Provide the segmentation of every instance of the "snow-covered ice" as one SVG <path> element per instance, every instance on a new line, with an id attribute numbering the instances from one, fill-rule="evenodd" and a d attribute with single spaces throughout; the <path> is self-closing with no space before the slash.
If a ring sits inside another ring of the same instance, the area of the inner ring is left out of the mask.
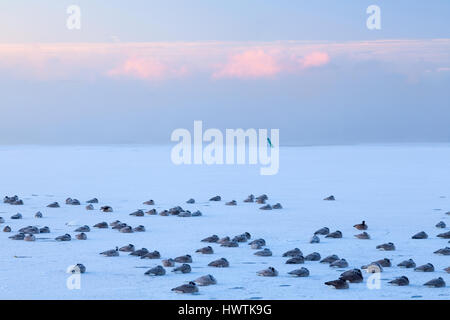
<path id="1" fill-rule="evenodd" d="M 260 176 L 259 166 L 173 165 L 170 160 L 170 146 L 105 146 L 79 147 L 57 146 L 4 146 L 0 148 L 0 196 L 17 194 L 24 202 L 23 207 L 0 203 L 0 215 L 7 221 L 0 226 L 10 225 L 14 231 L 27 225 L 50 226 L 51 234 L 38 234 L 36 242 L 14 241 L 7 238 L 14 233 L 0 233 L 0 299 L 314 299 L 450 299 L 450 276 L 443 269 L 450 266 L 450 257 L 433 254 L 435 250 L 449 246 L 448 240 L 437 238 L 436 234 L 450 230 L 450 208 L 450 146 L 446 144 L 420 145 L 283 147 L 280 151 L 280 170 L 276 176 Z M 333 290 L 324 285 L 325 281 L 337 279 L 342 271 L 317 262 L 307 262 L 303 265 L 286 265 L 282 253 L 295 247 L 300 248 L 304 254 L 319 252 L 322 257 L 335 253 L 349 262 L 349 270 L 385 257 L 392 259 L 393 267 L 383 269 L 380 289 L 368 290 L 366 283 L 350 284 L 349 290 Z M 119 257 L 103 257 L 98 253 L 128 244 L 160 251 L 162 258 L 174 257 L 190 253 L 193 257 L 192 272 L 187 274 L 174 274 L 169 267 L 165 276 L 151 277 L 143 275 L 146 270 L 159 264 L 161 260 L 144 260 L 121 253 Z M 233 236 L 249 231 L 253 239 L 263 237 L 274 254 L 270 257 L 257 257 L 247 244 L 243 243 L 237 248 L 225 248 L 213 243 L 215 253 L 211 255 L 196 254 L 195 250 L 206 245 L 201 239 L 212 234 Z M 109 223 L 117 219 L 134 226 L 145 225 L 147 232 L 124 234 L 111 229 L 91 229 L 86 241 L 55 242 L 53 238 L 73 231 L 78 226 L 105 221 Z M 152 198 L 158 211 L 178 205 L 190 210 L 201 210 L 202 217 L 151 216 L 133 217 L 128 214 L 138 209 L 152 208 L 141 203 Z M 196 295 L 174 293 L 170 289 L 206 274 L 212 274 L 218 281 L 217 285 L 202 287 Z M 81 287 L 78 291 L 66 288 L 67 266 L 82 262 L 88 270 L 81 277 Z M 241 202 L 251 193 L 258 195 L 266 192 L 271 204 L 279 202 L 284 206 L 282 210 L 262 211 L 257 204 Z M 322 238 L 319 244 L 309 244 L 313 232 L 324 226 L 343 232 L 343 239 Z M 421 273 L 397 267 L 398 263 L 412 257 L 417 264 L 433 263 L 436 269 L 434 273 Z M 352 225 L 366 220 L 372 240 L 359 240 L 352 236 L 360 232 Z M 440 276 L 447 282 L 447 288 L 425 288 L 422 283 Z M 406 287 L 388 286 L 387 281 L 403 275 L 409 277 L 411 285 Z M 228 258 L 231 267 L 222 269 L 207 267 L 208 262 L 222 257 Z M 271 278 L 257 277 L 256 272 L 271 266 L 279 270 L 279 276 Z M 310 276 L 306 278 L 293 278 L 286 273 L 303 266 L 309 268 Z M 386 252 L 375 250 L 376 245 L 390 241 L 396 244 L 397 251 Z M 100 200 L 93 211 L 85 211 L 85 201 L 95 197 Z M 424 240 L 413 240 L 410 236 L 424 230 L 430 237 Z M 82 206 L 69 206 L 64 203 L 67 197 L 80 199 Z M 101 205 L 111 205 L 114 213 L 103 213 L 98 210 Z M 18 212 L 22 213 L 24 219 L 11 221 L 10 216 Z M 435 224 L 442 220 L 447 224 L 447 229 L 436 229 Z M 222 202 L 208 202 L 213 195 L 222 195 Z M 47 208 L 46 204 L 58 201 L 62 208 Z M 225 201 L 238 200 L 238 206 L 224 206 Z M 33 218 L 36 211 L 42 211 L 44 219 Z M 337 201 L 321 200 L 332 193 Z M 196 199 L 196 204 L 185 204 L 190 197 Z"/>

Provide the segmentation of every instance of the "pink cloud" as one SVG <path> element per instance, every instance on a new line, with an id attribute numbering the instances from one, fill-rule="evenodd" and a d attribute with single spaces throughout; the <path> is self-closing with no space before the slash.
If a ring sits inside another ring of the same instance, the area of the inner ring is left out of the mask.
<path id="1" fill-rule="evenodd" d="M 249 50 L 242 53 L 231 56 L 227 64 L 226 64 L 217 71 L 213 73 L 213 78 L 251 78 L 270 77 L 280 72 L 281 69 L 274 57 L 266 53 L 262 50 Z"/>
<path id="2" fill-rule="evenodd" d="M 328 54 L 324 52 L 314 52 L 307 55 L 300 59 L 300 63 L 302 68 L 306 69 L 307 68 L 322 66 L 328 64 L 330 60 L 330 58 Z"/>
<path id="3" fill-rule="evenodd" d="M 129 58 L 121 65 L 107 72 L 109 76 L 126 76 L 146 80 L 151 79 L 149 80 L 162 79 L 167 75 L 168 69 L 164 64 L 157 60 L 152 58 L 140 58 L 132 57 L 134 58 Z"/>

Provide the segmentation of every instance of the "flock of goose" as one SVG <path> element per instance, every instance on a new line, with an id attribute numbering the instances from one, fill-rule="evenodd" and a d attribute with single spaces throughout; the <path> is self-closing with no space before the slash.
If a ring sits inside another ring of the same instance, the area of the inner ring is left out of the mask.
<path id="1" fill-rule="evenodd" d="M 112 249 L 99 253 L 106 257 L 116 257 L 123 253 L 142 259 L 154 259 L 161 260 L 161 264 L 146 271 L 143 275 L 152 276 L 166 276 L 166 268 L 172 268 L 170 272 L 187 274 L 191 272 L 192 254 L 187 254 L 173 258 L 162 259 L 161 254 L 157 250 L 151 251 L 145 248 L 136 248 L 132 243 L 121 247 L 117 246 Z M 234 248 L 246 243 L 255 250 L 254 255 L 262 257 L 269 257 L 273 255 L 265 240 L 261 238 L 252 239 L 252 235 L 248 231 L 233 237 L 226 236 L 220 237 L 216 234 L 198 240 L 206 245 L 196 250 L 196 254 L 214 255 L 214 246 Z M 338 289 L 349 289 L 349 283 L 360 283 L 364 281 L 363 270 L 370 274 L 383 272 L 383 268 L 392 267 L 391 259 L 385 258 L 370 263 L 361 267 L 345 271 L 335 280 L 325 282 L 325 285 Z M 316 261 L 336 269 L 348 268 L 349 264 L 345 258 L 340 258 L 336 253 L 322 258 L 318 251 L 306 255 L 298 248 L 294 248 L 281 254 L 286 258 L 285 264 L 303 264 L 307 261 Z M 152 215 L 188 217 L 197 217 L 203 214 L 199 211 L 192 212 L 177 206 L 172 208 L 158 212 L 155 208 L 147 211 L 140 210 L 130 213 L 131 216 L 141 217 L 147 215 Z M 176 287 L 171 290 L 178 293 L 195 293 L 199 291 L 198 287 L 217 284 L 217 280 L 213 275 L 207 274 L 185 284 Z M 8 237 L 13 240 L 36 241 L 35 234 L 50 233 L 50 227 L 25 226 L 19 229 L 16 234 Z M 91 226 L 100 229 L 111 228 L 121 233 L 145 232 L 145 226 L 139 225 L 134 227 L 117 220 L 109 223 L 103 221 Z M 310 243 L 319 243 L 322 237 L 338 239 L 343 237 L 342 231 L 338 230 L 331 232 L 327 226 L 313 232 Z M 269 197 L 264 194 L 257 197 L 250 195 L 243 201 L 261 204 L 260 210 L 271 210 L 282 209 L 281 203 L 277 203 L 273 205 L 267 203 Z M 408 259 L 396 265 L 400 268 L 412 268 L 418 272 L 435 272 L 434 264 L 429 263 L 417 266 L 413 259 Z M 361 240 L 370 239 L 369 228 L 365 221 L 354 225 L 355 229 L 361 231 L 354 237 Z M 87 240 L 87 235 L 91 230 L 90 226 L 86 225 L 74 229 L 76 240 Z M 229 261 L 224 257 L 209 262 L 208 267 L 215 268 L 226 268 L 230 266 Z M 441 276 L 430 280 L 422 285 L 430 287 L 445 287 L 446 283 Z M 257 276 L 270 277 L 276 277 L 280 273 L 272 266 L 258 272 Z M 311 274 L 307 268 L 301 267 L 287 273 L 294 277 L 307 277 Z M 17 196 L 10 197 L 6 196 L 3 202 L 14 206 L 24 206 L 24 201 Z M 410 284 L 409 280 L 405 275 L 401 275 L 388 283 L 392 285 L 405 286 Z M 377 250 L 390 251 L 396 250 L 396 245 L 390 241 L 376 246 Z M 81 262 L 72 267 L 71 273 L 86 273 L 86 268 Z M 94 205 L 99 203 L 98 199 L 94 198 L 86 202 L 85 210 L 95 210 Z M 68 233 L 56 237 L 54 241 L 70 241 L 74 238 Z M 450 252 L 449 246 L 434 251 L 434 254 L 449 256 Z M 66 205 L 80 206 L 81 202 L 76 199 L 69 198 L 65 200 Z M 412 235 L 412 239 L 427 239 L 428 235 L 422 231 L 416 234 Z M 450 239 L 450 231 L 438 233 L 437 237 L 444 239 Z M 99 208 L 102 212 L 113 212 L 113 208 L 109 206 L 103 206 Z M 46 207 L 50 208 L 60 208 L 59 202 L 53 202 Z M 442 229 L 447 227 L 443 220 L 434 226 Z M 236 206 L 238 201 L 232 200 L 224 204 L 230 206 Z M 156 205 L 153 199 L 142 203 L 151 206 Z M 2 232 L 14 232 L 10 226 L 5 226 Z M 213 196 L 210 201 L 222 201 L 221 196 Z M 9 218 L 13 219 L 21 219 L 22 215 L 18 213 Z M 42 212 L 37 212 L 34 217 L 38 219 L 43 217 Z M 323 200 L 330 201 L 335 200 L 334 196 L 329 196 Z M 188 199 L 187 204 L 195 204 L 195 199 Z M 5 219 L 0 216 L 0 223 L 5 223 Z M 446 267 L 445 271 L 450 274 L 450 267 Z"/>

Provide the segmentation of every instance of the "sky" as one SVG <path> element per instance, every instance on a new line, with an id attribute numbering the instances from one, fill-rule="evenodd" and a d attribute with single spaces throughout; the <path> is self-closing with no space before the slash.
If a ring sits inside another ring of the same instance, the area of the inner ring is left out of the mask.
<path id="1" fill-rule="evenodd" d="M 422 1 L 345 1 L 239 0 L 215 1 L 201 0 L 129 1 L 109 0 L 83 1 L 43 0 L 37 1 L 3 0 L 0 5 L 0 144 L 103 144 L 118 143 L 161 144 L 170 143 L 170 133 L 177 128 L 192 129 L 194 120 L 203 120 L 205 128 L 280 128 L 280 142 L 285 145 L 419 142 L 450 142 L 450 2 L 446 0 Z M 366 8 L 377 4 L 381 11 L 381 30 L 368 30 Z M 80 29 L 68 30 L 66 23 L 70 4 L 80 7 Z"/>

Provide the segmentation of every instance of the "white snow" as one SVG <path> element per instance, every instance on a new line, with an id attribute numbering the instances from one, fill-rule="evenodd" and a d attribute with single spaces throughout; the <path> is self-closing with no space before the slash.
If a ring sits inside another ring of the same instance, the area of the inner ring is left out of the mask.
<path id="1" fill-rule="evenodd" d="M 170 161 L 170 147 L 130 146 L 71 147 L 63 146 L 0 146 L 0 196 L 17 194 L 26 203 L 22 207 L 0 203 L 0 214 L 6 221 L 0 228 L 10 224 L 14 232 L 27 225 L 50 226 L 51 234 L 36 234 L 37 242 L 14 241 L 7 238 L 15 233 L 0 232 L 0 299 L 300 299 L 450 299 L 450 276 L 443 269 L 450 266 L 450 256 L 438 256 L 432 252 L 449 245 L 448 240 L 436 238 L 436 234 L 450 230 L 450 216 L 444 213 L 450 210 L 450 146 L 446 144 L 422 145 L 283 147 L 280 151 L 280 172 L 273 176 L 259 176 L 259 166 L 173 165 Z M 317 262 L 307 262 L 303 265 L 286 265 L 282 253 L 297 246 L 306 254 L 316 251 L 323 257 L 333 253 L 348 260 L 351 269 L 385 257 L 392 259 L 393 266 L 381 274 L 381 290 L 369 290 L 365 283 L 351 284 L 349 290 L 333 290 L 324 285 L 325 281 L 337 279 L 342 271 Z M 128 244 L 160 251 L 163 259 L 190 253 L 193 257 L 192 274 L 173 274 L 168 267 L 166 276 L 150 277 L 143 275 L 147 269 L 160 264 L 160 260 L 144 260 L 121 253 L 119 257 L 102 257 L 99 252 Z M 245 242 L 237 248 L 225 248 L 213 243 L 214 255 L 196 255 L 195 250 L 207 245 L 199 241 L 208 235 L 233 236 L 249 231 L 253 239 L 263 237 L 275 256 L 258 258 Z M 75 235 L 73 224 L 91 226 L 100 221 L 112 222 L 117 219 L 134 226 L 142 224 L 148 230 L 143 233 L 123 234 L 111 229 L 92 229 L 86 241 L 55 242 L 54 237 L 67 233 Z M 128 214 L 138 209 L 151 209 L 141 203 L 150 199 L 155 199 L 157 211 L 179 205 L 186 209 L 202 211 L 203 216 L 187 218 L 157 216 L 133 217 Z M 171 288 L 206 274 L 212 274 L 218 281 L 217 285 L 201 287 L 198 295 L 182 295 L 171 292 Z M 67 267 L 82 262 L 88 270 L 81 277 L 81 290 L 70 290 L 66 288 Z M 261 205 L 241 202 L 251 193 L 258 195 L 266 192 L 271 204 L 281 202 L 283 210 L 262 211 L 258 209 Z M 313 232 L 323 226 L 343 231 L 343 239 L 327 239 L 321 236 L 320 244 L 308 244 Z M 418 266 L 430 262 L 434 264 L 436 273 L 420 273 L 396 267 L 397 263 L 413 257 Z M 372 240 L 360 240 L 352 237 L 359 232 L 352 226 L 366 219 Z M 406 275 L 412 284 L 407 287 L 391 287 L 386 282 L 400 275 Z M 439 275 L 448 283 L 446 288 L 426 288 L 421 285 Z M 303 266 L 311 270 L 309 278 L 292 278 L 286 272 Z M 230 268 L 219 269 L 208 267 L 208 262 L 225 256 L 230 262 Z M 256 272 L 270 266 L 275 267 L 281 275 L 273 278 L 257 277 Z M 392 252 L 377 251 L 375 245 L 392 241 L 398 249 Z M 85 201 L 95 197 L 100 200 L 93 211 L 85 211 Z M 429 240 L 412 240 L 411 236 L 422 230 L 428 233 Z M 80 199 L 82 206 L 65 206 L 66 197 Z M 114 207 L 114 213 L 103 213 L 98 210 L 102 204 Z M 441 220 L 447 223 L 447 229 L 435 229 L 435 224 Z M 215 195 L 222 195 L 222 201 L 210 203 L 208 199 Z M 18 212 L 23 214 L 23 220 L 11 220 L 10 216 Z M 61 208 L 45 208 L 48 203 L 59 201 Z M 224 206 L 225 201 L 238 200 L 237 207 Z M 332 193 L 337 201 L 321 200 Z M 43 212 L 44 219 L 33 218 L 37 211 Z M 197 201 L 194 205 L 184 203 L 191 197 Z"/>

